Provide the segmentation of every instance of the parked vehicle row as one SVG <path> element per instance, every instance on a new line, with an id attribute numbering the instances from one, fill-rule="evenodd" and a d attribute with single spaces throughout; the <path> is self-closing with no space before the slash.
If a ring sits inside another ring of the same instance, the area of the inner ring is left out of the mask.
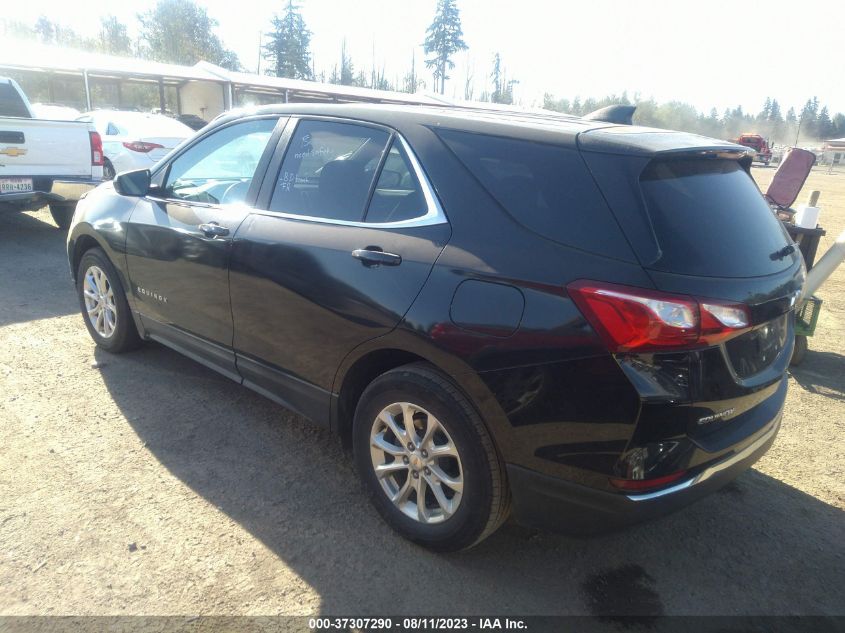
<path id="1" fill-rule="evenodd" d="M 750 157 L 742 147 L 702 137 L 574 118 L 423 107 L 298 104 L 227 113 L 150 169 L 126 172 L 92 192 L 80 204 L 68 235 L 68 256 L 85 324 L 97 345 L 110 352 L 125 352 L 146 339 L 157 340 L 339 433 L 352 447 L 357 468 L 379 514 L 406 538 L 438 550 L 470 547 L 492 533 L 512 512 L 522 524 L 588 532 L 658 516 L 722 486 L 757 460 L 775 440 L 786 392 L 785 372 L 794 342 L 792 310 L 804 278 L 803 262 L 749 175 Z"/>
<path id="2" fill-rule="evenodd" d="M 55 104 L 30 104 L 20 87 L 12 79 L 0 78 L 0 210 L 33 210 L 49 204 L 53 218 L 60 228 L 67 229 L 78 199 L 102 180 L 110 180 L 120 171 L 150 167 L 206 123 L 198 117 L 185 115 L 192 128 L 173 117 L 132 111 L 102 110 L 82 114 L 76 109 Z"/>
<path id="3" fill-rule="evenodd" d="M 78 120 L 90 122 L 102 138 L 105 157 L 103 179 L 110 180 L 120 171 L 144 168 L 152 168 L 155 163 L 183 141 L 194 134 L 194 130 L 175 119 L 164 115 L 125 111 L 109 110 L 99 110 L 82 115 Z"/>

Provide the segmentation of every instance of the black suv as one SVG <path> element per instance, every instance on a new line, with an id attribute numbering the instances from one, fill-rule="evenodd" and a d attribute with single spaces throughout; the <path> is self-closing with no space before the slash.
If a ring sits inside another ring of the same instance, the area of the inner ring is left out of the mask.
<path id="1" fill-rule="evenodd" d="M 87 330 L 102 349 L 121 353 L 147 338 L 161 342 L 334 431 L 350 443 L 364 484 L 382 517 L 408 539 L 442 551 L 469 547 L 492 533 L 512 511 L 518 521 L 534 526 L 580 531 L 603 529 L 663 513 L 727 483 L 761 456 L 775 439 L 786 394 L 785 372 L 794 343 L 792 308 L 805 276 L 802 260 L 751 179 L 746 148 L 698 136 L 566 117 L 408 106 L 290 104 L 229 113 L 177 148 L 152 171 L 125 172 L 80 202 L 68 239 L 68 253 Z"/>

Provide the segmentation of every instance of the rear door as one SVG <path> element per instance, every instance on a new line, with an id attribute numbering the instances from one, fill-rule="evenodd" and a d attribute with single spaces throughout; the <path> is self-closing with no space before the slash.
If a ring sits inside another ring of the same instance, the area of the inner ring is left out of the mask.
<path id="1" fill-rule="evenodd" d="M 127 228 L 127 262 L 133 299 L 146 329 L 154 337 L 233 377 L 237 375 L 232 348 L 232 316 L 229 297 L 228 265 L 233 236 L 251 208 L 258 186 L 254 179 L 255 173 L 262 173 L 271 152 L 267 147 L 278 121 L 278 116 L 236 121 L 210 132 L 176 156 L 155 178 L 161 185 L 155 192 L 141 199 L 134 210 Z"/>
<path id="2" fill-rule="evenodd" d="M 398 324 L 420 290 L 450 235 L 450 228 L 414 154 L 402 138 L 387 128 L 355 122 L 323 119 L 306 119 L 290 121 L 277 162 L 271 166 L 262 189 L 263 211 L 252 212 L 236 234 L 230 271 L 232 306 L 238 369 L 248 384 L 316 421 L 327 421 L 332 382 L 342 358 L 362 342 L 389 332 Z"/>

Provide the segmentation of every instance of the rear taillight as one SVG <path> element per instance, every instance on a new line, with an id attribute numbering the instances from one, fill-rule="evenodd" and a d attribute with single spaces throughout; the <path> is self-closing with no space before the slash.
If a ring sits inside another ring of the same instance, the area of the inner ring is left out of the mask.
<path id="1" fill-rule="evenodd" d="M 583 314 L 613 353 L 683 348 L 713 345 L 732 337 L 748 329 L 750 322 L 748 309 L 745 305 L 705 299 L 601 282 L 578 281 L 567 285 L 568 292 Z"/>
<path id="2" fill-rule="evenodd" d="M 148 153 L 155 149 L 161 149 L 165 146 L 155 143 L 152 143 L 140 141 L 135 141 L 131 142 L 123 142 L 123 146 L 132 151 L 142 153 Z"/>
<path id="3" fill-rule="evenodd" d="M 102 140 L 100 134 L 95 131 L 89 132 L 91 155 L 91 162 L 92 166 L 104 166 L 104 160 Z"/>

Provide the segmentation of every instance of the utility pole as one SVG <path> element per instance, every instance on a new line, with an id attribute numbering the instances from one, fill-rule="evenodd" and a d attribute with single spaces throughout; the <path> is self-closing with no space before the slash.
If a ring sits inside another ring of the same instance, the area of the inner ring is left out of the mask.
<path id="1" fill-rule="evenodd" d="M 262 52 L 262 42 L 263 32 L 259 30 L 258 47 L 258 58 L 256 74 L 260 75 L 261 74 L 260 70 L 261 66 Z"/>

